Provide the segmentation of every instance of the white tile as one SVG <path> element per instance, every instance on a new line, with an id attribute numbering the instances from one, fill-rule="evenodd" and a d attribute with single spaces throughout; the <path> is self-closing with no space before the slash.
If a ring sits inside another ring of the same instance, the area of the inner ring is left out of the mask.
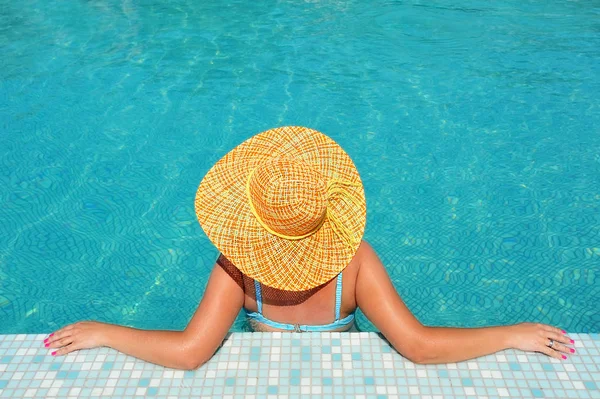
<path id="1" fill-rule="evenodd" d="M 137 396 L 144 396 L 146 393 L 147 389 L 144 387 L 138 387 L 135 394 Z"/>
<path id="2" fill-rule="evenodd" d="M 256 386 L 258 381 L 258 379 L 253 377 L 249 378 L 248 378 L 246 382 L 246 385 L 251 386 Z"/>
<path id="3" fill-rule="evenodd" d="M 507 389 L 505 388 L 498 388 L 498 392 L 499 396 L 506 397 L 510 396 L 509 395 L 509 393 Z"/>
<path id="4" fill-rule="evenodd" d="M 107 387 L 102 390 L 102 395 L 105 396 L 109 396 L 113 394 L 114 390 L 114 388 L 112 387 Z"/>
<path id="5" fill-rule="evenodd" d="M 464 390 L 465 390 L 465 394 L 468 395 L 475 395 L 476 393 L 474 388 L 472 387 L 465 387 Z"/>
<path id="6" fill-rule="evenodd" d="M 564 367 L 567 372 L 575 372 L 576 370 L 573 364 L 564 364 Z"/>
<path id="7" fill-rule="evenodd" d="M 175 372 L 174 370 L 174 374 L 173 378 L 176 379 L 180 379 L 184 377 L 184 371 L 182 370 L 176 370 Z"/>
<path id="8" fill-rule="evenodd" d="M 574 388 L 579 390 L 582 389 L 586 389 L 584 385 L 581 381 L 573 381 L 573 384 Z"/>
<path id="9" fill-rule="evenodd" d="M 409 393 L 412 395 L 416 395 L 420 393 L 419 388 L 418 386 L 409 386 Z"/>
<path id="10" fill-rule="evenodd" d="M 569 377 L 567 373 L 563 372 L 557 372 L 557 377 L 561 380 L 569 380 Z"/>
<path id="11" fill-rule="evenodd" d="M 33 388 L 29 389 L 27 389 L 24 394 L 25 397 L 34 397 L 37 391 L 37 389 Z"/>

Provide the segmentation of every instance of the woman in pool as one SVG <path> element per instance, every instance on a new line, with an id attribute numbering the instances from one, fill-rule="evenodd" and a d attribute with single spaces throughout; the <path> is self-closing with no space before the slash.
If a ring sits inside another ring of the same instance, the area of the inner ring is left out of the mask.
<path id="1" fill-rule="evenodd" d="M 79 349 L 106 346 L 150 362 L 172 368 L 195 369 L 210 359 L 220 345 L 240 310 L 244 307 L 255 331 L 347 331 L 353 328 L 355 311 L 358 307 L 401 354 L 415 363 L 445 363 L 462 361 L 510 348 L 541 352 L 558 359 L 566 359 L 565 353 L 574 353 L 573 342 L 564 331 L 548 325 L 528 323 L 486 328 L 448 328 L 424 326 L 414 317 L 398 295 L 376 253 L 362 238 L 366 221 L 366 205 L 363 187 L 355 165 L 339 145 L 322 133 L 304 127 L 282 127 L 263 132 L 242 143 L 214 165 L 200 184 L 195 201 L 196 213 L 203 229 L 222 254 L 213 269 L 204 295 L 193 317 L 184 331 L 149 331 L 97 322 L 81 322 L 66 326 L 52 334 L 44 341 L 46 347 L 54 349 L 53 355 L 63 355 Z"/>

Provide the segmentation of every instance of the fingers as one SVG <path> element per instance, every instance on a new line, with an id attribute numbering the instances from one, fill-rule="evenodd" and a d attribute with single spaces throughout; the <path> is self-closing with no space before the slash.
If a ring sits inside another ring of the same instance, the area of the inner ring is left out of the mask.
<path id="1" fill-rule="evenodd" d="M 540 348 L 539 352 L 543 353 L 551 357 L 561 360 L 565 360 L 566 356 L 549 347 L 544 344 L 542 344 Z"/>
<path id="2" fill-rule="evenodd" d="M 75 327 L 77 323 L 75 323 L 64 327 L 49 335 L 44 341 L 44 347 L 51 349 L 56 348 L 60 348 L 60 349 L 51 353 L 54 356 L 63 355 L 71 352 L 78 349 L 74 344 L 73 346 Z"/>
<path id="3" fill-rule="evenodd" d="M 541 329 L 540 333 L 541 339 L 540 343 L 544 347 L 539 351 L 549 356 L 566 361 L 567 357 L 563 353 L 571 354 L 575 353 L 575 349 L 568 347 L 568 343 L 573 345 L 574 341 L 566 335 L 566 331 L 547 325 L 540 325 Z M 550 340 L 554 341 L 553 346 L 549 348 Z"/>
<path id="4" fill-rule="evenodd" d="M 65 355 L 76 350 L 81 349 L 75 344 L 70 344 L 61 348 L 56 351 L 52 352 L 52 355 L 55 356 L 60 356 Z"/>

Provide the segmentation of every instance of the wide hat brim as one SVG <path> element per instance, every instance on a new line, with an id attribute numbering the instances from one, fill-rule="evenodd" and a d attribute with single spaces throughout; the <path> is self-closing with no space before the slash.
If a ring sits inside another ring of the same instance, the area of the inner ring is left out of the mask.
<path id="1" fill-rule="evenodd" d="M 289 126 L 273 129 L 257 134 L 230 151 L 211 168 L 203 179 L 197 191 L 195 202 L 196 214 L 202 228 L 213 243 L 241 272 L 265 285 L 278 289 L 292 291 L 304 291 L 326 283 L 342 271 L 350 262 L 357 250 L 364 232 L 366 221 L 366 205 L 363 185 L 355 165 L 343 149 L 332 139 L 318 131 L 303 127 Z M 314 234 L 299 240 L 289 240 L 269 233 L 259 222 L 251 211 L 246 190 L 246 184 L 249 174 L 259 165 L 276 157 L 290 157 L 306 162 L 330 180 L 340 180 L 359 184 L 346 188 L 357 201 L 345 201 L 339 198 L 331 198 L 327 206 L 354 239 L 354 243 L 350 245 L 336 233 L 327 219 Z"/>

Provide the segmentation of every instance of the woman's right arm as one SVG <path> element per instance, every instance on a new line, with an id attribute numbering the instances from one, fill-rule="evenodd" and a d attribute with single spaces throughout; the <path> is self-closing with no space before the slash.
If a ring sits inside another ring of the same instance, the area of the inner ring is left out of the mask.
<path id="1" fill-rule="evenodd" d="M 364 314 L 397 350 L 404 356 L 415 363 L 428 364 L 458 362 L 482 356 L 506 349 L 513 348 L 528 351 L 538 351 L 559 359 L 566 359 L 563 353 L 574 353 L 566 344 L 573 343 L 562 331 L 554 327 L 541 324 L 523 323 L 519 325 L 478 328 L 458 328 L 428 327 L 421 324 L 413 315 L 400 298 L 376 253 L 364 240 L 356 253 L 360 264 L 356 284 L 356 298 L 357 304 Z M 554 348 L 547 347 L 550 338 L 555 341 Z"/>

